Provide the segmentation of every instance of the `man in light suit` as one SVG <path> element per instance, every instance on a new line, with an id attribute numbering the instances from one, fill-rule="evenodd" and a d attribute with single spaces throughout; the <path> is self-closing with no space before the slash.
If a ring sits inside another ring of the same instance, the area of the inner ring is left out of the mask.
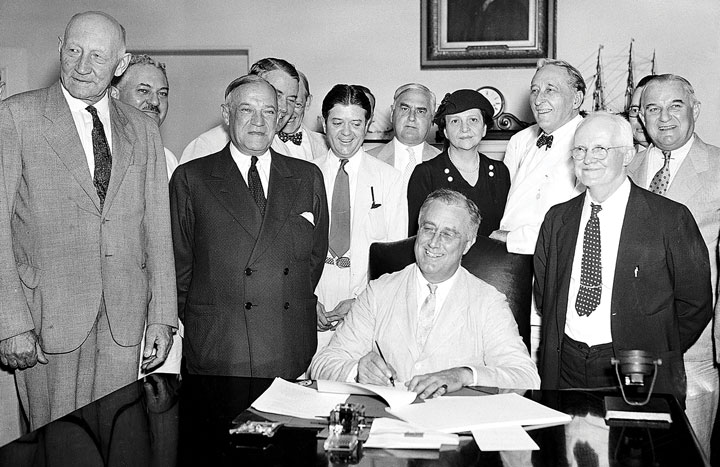
<path id="1" fill-rule="evenodd" d="M 313 131 L 306 127 L 303 121 L 305 113 L 312 103 L 312 96 L 309 89 L 309 84 L 306 77 L 302 72 L 298 71 L 299 80 L 300 84 L 297 97 L 290 117 L 287 123 L 278 134 L 274 141 L 275 149 L 280 152 L 289 156 L 297 158 L 311 161 L 316 158 L 324 156 L 327 152 L 328 146 L 323 134 Z"/>
<path id="2" fill-rule="evenodd" d="M 543 319 L 539 367 L 544 389 L 617 386 L 618 382 L 610 360 L 620 350 L 644 350 L 663 361 L 657 369 L 656 393 L 673 393 L 684 406 L 686 390 L 683 354 L 697 339 L 712 317 L 712 299 L 708 254 L 700 232 L 690 212 L 685 206 L 640 188 L 627 179 L 627 167 L 635 153 L 630 124 L 620 116 L 599 112 L 585 118 L 576 131 L 572 153 L 577 177 L 587 188 L 586 193 L 550 209 L 542 225 L 535 253 L 535 300 Z"/>
<path id="3" fill-rule="evenodd" d="M 405 383 L 409 390 L 418 393 L 421 398 L 434 397 L 455 391 L 466 385 L 479 385 L 509 388 L 538 388 L 540 383 L 536 367 L 519 335 L 517 326 L 504 295 L 460 266 L 462 257 L 475 242 L 481 215 L 476 205 L 460 193 L 442 188 L 429 195 L 420 210 L 419 221 L 420 227 L 414 249 L 416 262 L 400 271 L 371 282 L 357 300 L 343 323 L 339 326 L 328 347 L 314 357 L 310 371 L 313 378 L 387 385 Z"/>
<path id="4" fill-rule="evenodd" d="M 341 84 L 334 86 L 324 99 L 322 106 L 323 123 L 330 149 L 324 156 L 314 161 L 322 171 L 331 213 L 329 248 L 325 261 L 326 265 L 317 288 L 319 329 L 319 348 L 325 347 L 331 336 L 330 330 L 342 320 L 349 310 L 353 302 L 366 286 L 370 243 L 405 239 L 407 210 L 405 200 L 401 193 L 401 173 L 387 164 L 367 155 L 361 147 L 368 128 L 371 109 L 370 101 L 358 86 Z"/>
<path id="5" fill-rule="evenodd" d="M 391 109 L 391 118 L 395 136 L 391 141 L 384 145 L 368 150 L 368 154 L 374 156 L 392 166 L 403 173 L 403 183 L 402 192 L 407 194 L 407 184 L 414 168 L 420 163 L 431 159 L 438 155 L 440 151 L 426 142 L 427 137 L 432 126 L 432 120 L 435 112 L 436 100 L 434 93 L 424 86 L 416 83 L 411 83 L 400 86 L 396 91 Z"/>
<path id="6" fill-rule="evenodd" d="M 328 221 L 327 204 L 321 171 L 311 163 L 281 155 L 270 148 L 278 123 L 277 96 L 272 86 L 258 75 L 247 75 L 234 81 L 223 109 L 223 118 L 230 131 L 231 142 L 219 152 L 178 166 L 171 182 L 170 199 L 177 278 L 179 313 L 185 325 L 184 355 L 188 371 L 194 374 L 296 378 L 305 371 L 316 348 L 316 298 L 313 293 L 322 272 L 327 250 Z"/>
<path id="7" fill-rule="evenodd" d="M 268 81 L 277 92 L 279 120 L 277 128 L 278 131 L 284 127 L 292 116 L 299 89 L 299 75 L 294 66 L 285 60 L 277 58 L 264 58 L 251 65 L 250 74 L 258 75 Z M 225 124 L 221 124 L 201 134 L 187 145 L 182 154 L 180 164 L 218 152 L 231 141 L 229 130 Z M 286 147 L 280 139 L 275 137 L 271 147 L 277 152 L 284 154 Z M 225 91 L 225 99 L 227 99 L 229 90 L 234 87 L 232 81 Z"/>
<path id="8" fill-rule="evenodd" d="M 167 177 L 162 143 L 156 125 L 136 109 L 108 97 L 107 89 L 113 75 L 120 75 L 128 65 L 129 54 L 125 53 L 124 28 L 113 18 L 101 12 L 87 12 L 73 16 L 59 42 L 61 65 L 60 81 L 50 87 L 21 94 L 0 103 L 0 154 L 4 187 L 0 192 L 0 210 L 7 217 L 0 225 L 0 296 L 0 362 L 16 369 L 18 391 L 33 429 L 65 414 L 136 379 L 143 329 L 146 333 L 143 368 L 152 369 L 165 360 L 177 322 L 176 301 L 168 206 Z"/>
<path id="9" fill-rule="evenodd" d="M 648 149 L 638 154 L 628 168 L 631 179 L 641 186 L 687 206 L 698 224 L 710 256 L 711 280 L 715 307 L 716 351 L 718 343 L 718 324 L 717 291 L 718 269 L 718 241 L 720 229 L 720 148 L 706 144 L 694 132 L 695 122 L 699 116 L 700 105 L 689 82 L 683 78 L 673 75 L 658 75 L 648 82 L 642 94 L 640 115 L 652 143 Z M 710 440 L 718 404 L 718 395 L 720 388 L 717 369 L 714 365 L 712 326 L 708 325 L 698 340 L 685 354 L 684 358 L 688 381 L 686 414 L 706 453 L 710 456 Z M 667 181 L 664 185 L 653 182 L 656 177 L 662 181 L 665 153 L 669 153 L 667 172 Z"/>

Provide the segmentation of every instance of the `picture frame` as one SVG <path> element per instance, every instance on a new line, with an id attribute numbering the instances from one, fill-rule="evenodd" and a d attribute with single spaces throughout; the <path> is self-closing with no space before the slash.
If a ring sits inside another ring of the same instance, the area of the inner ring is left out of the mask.
<path id="1" fill-rule="evenodd" d="M 521 67 L 533 67 L 540 58 L 555 58 L 556 20 L 556 0 L 421 0 L 421 69 L 444 68 L 472 68 L 493 67 L 498 68 Z"/>

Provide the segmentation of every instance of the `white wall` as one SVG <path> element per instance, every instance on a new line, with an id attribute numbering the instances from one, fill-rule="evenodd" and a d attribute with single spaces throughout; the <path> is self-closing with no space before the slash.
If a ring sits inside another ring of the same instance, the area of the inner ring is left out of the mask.
<path id="1" fill-rule="evenodd" d="M 534 70 L 527 69 L 420 70 L 420 2 L 413 0 L 307 0 L 157 0 L 153 1 L 131 0 L 62 0 L 0 0 L 0 64 L 27 70 L 25 88 L 45 86 L 57 76 L 57 40 L 71 14 L 88 9 L 101 9 L 115 16 L 127 29 L 129 46 L 133 48 L 206 48 L 229 47 L 250 49 L 250 62 L 266 56 L 285 57 L 308 75 L 315 100 L 306 121 L 314 125 L 323 95 L 336 83 L 358 83 L 370 87 L 378 98 L 378 112 L 386 111 L 397 85 L 412 81 L 422 82 L 432 88 L 440 99 L 446 93 L 462 87 L 476 88 L 486 84 L 498 87 L 507 96 L 507 110 L 526 120 L 532 119 L 527 102 L 527 89 Z M 657 73 L 671 72 L 683 75 L 694 84 L 703 108 L 697 130 L 707 142 L 720 145 L 716 122 L 720 121 L 720 88 L 716 83 L 720 70 L 720 28 L 720 3 L 715 0 L 697 0 L 681 2 L 669 0 L 557 0 L 557 56 L 577 65 L 588 79 L 594 74 L 597 45 L 604 44 L 605 78 L 620 87 L 607 90 L 611 96 L 622 94 L 627 49 L 630 39 L 634 38 L 637 61 L 636 80 L 648 72 L 647 63 L 654 49 L 657 55 Z M 211 99 L 221 102 L 223 89 L 197 89 Z M 7 56 L 7 48 L 24 50 L 27 63 L 18 63 L 18 54 Z M 169 75 L 186 72 L 190 70 L 168 70 Z M 12 82 L 10 91 L 17 92 L 19 84 Z"/>

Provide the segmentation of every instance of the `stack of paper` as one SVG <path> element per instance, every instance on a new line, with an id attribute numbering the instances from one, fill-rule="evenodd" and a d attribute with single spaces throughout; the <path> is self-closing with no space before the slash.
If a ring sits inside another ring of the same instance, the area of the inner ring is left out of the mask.
<path id="1" fill-rule="evenodd" d="M 423 404 L 414 404 L 409 406 L 387 409 L 392 414 L 414 425 L 447 433 L 458 433 L 478 429 L 509 426 L 548 425 L 569 423 L 572 418 L 568 415 L 554 410 L 514 393 L 477 397 L 444 397 L 428 400 Z"/>
<path id="2" fill-rule="evenodd" d="M 388 418 L 376 418 L 373 422 L 368 440 L 364 444 L 364 448 L 403 449 L 429 449 L 436 450 L 440 449 L 441 445 L 459 445 L 459 436 L 456 434 L 450 434 L 424 430 L 402 421 Z"/>
<path id="3" fill-rule="evenodd" d="M 252 407 L 259 411 L 302 418 L 328 417 L 337 404 L 345 402 L 350 394 L 320 393 L 314 389 L 301 386 L 276 377 L 270 387 L 257 399 L 253 402 Z"/>
<path id="4" fill-rule="evenodd" d="M 318 392 L 351 394 L 364 395 L 379 396 L 388 404 L 390 408 L 395 408 L 410 405 L 416 398 L 418 394 L 408 391 L 404 386 L 400 387 L 383 386 L 368 384 L 341 382 L 322 380 L 318 380 L 317 383 Z"/>

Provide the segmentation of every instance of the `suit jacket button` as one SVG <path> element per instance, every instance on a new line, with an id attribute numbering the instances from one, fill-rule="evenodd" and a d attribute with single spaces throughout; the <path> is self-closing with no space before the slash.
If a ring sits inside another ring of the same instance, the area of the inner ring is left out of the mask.
<path id="1" fill-rule="evenodd" d="M 284 310 L 285 308 L 286 310 L 290 308 L 290 306 L 289 302 L 285 302 L 284 306 Z"/>
<path id="2" fill-rule="evenodd" d="M 248 268 L 245 269 L 245 274 L 248 276 L 252 275 L 252 269 Z"/>
<path id="3" fill-rule="evenodd" d="M 245 309 L 249 310 L 251 309 L 253 305 L 252 302 L 246 302 L 245 305 Z"/>
<path id="4" fill-rule="evenodd" d="M 289 273 L 289 268 L 284 268 L 283 273 L 285 274 L 283 275 L 288 275 Z"/>

